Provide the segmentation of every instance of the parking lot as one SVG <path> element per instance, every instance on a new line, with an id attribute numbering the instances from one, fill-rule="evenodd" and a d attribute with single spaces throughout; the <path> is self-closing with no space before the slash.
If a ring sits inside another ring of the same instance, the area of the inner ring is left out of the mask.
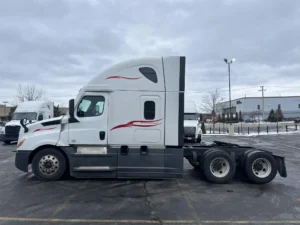
<path id="1" fill-rule="evenodd" d="M 249 137 L 205 136 L 202 141 L 208 142 L 215 140 L 228 141 L 243 145 L 250 145 L 269 150 L 286 157 L 286 163 L 288 174 L 288 178 L 283 178 L 278 175 L 272 182 L 266 185 L 255 185 L 250 183 L 243 177 L 238 175 L 232 183 L 224 185 L 211 184 L 205 181 L 200 173 L 194 170 L 185 159 L 185 170 L 184 179 L 178 180 L 154 180 L 150 181 L 138 180 L 90 179 L 71 179 L 53 182 L 40 182 L 30 173 L 24 173 L 16 169 L 14 165 L 14 150 L 16 145 L 5 145 L 0 142 L 0 224 L 120 224 L 252 224 L 300 224 L 300 140 L 300 133 L 297 134 L 276 135 Z"/>

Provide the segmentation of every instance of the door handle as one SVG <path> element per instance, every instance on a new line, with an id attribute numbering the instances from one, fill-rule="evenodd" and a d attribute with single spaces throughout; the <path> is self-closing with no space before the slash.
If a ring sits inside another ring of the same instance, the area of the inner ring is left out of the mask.
<path id="1" fill-rule="evenodd" d="M 105 138 L 105 131 L 100 131 L 99 134 L 100 140 L 104 140 Z"/>
<path id="2" fill-rule="evenodd" d="M 148 147 L 146 146 L 141 146 L 140 149 L 140 154 L 143 155 L 148 155 Z"/>

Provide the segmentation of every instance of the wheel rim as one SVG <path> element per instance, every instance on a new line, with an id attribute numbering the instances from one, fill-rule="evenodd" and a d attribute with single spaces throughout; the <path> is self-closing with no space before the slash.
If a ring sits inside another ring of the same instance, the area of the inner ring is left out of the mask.
<path id="1" fill-rule="evenodd" d="M 272 170 L 272 168 L 271 164 L 269 160 L 264 158 L 257 158 L 252 164 L 252 171 L 254 175 L 260 178 L 264 178 L 270 175 Z"/>
<path id="2" fill-rule="evenodd" d="M 39 168 L 40 172 L 46 175 L 51 175 L 57 172 L 59 168 L 59 163 L 58 158 L 52 155 L 46 155 L 42 157 L 39 162 Z"/>
<path id="3" fill-rule="evenodd" d="M 220 157 L 213 159 L 212 162 L 210 164 L 210 170 L 213 175 L 219 178 L 222 178 L 229 174 L 230 169 L 230 165 L 227 159 Z"/>

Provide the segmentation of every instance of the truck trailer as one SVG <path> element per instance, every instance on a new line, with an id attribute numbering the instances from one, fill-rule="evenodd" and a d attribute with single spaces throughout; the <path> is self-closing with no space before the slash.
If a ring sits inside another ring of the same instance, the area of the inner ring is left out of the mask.
<path id="1" fill-rule="evenodd" d="M 250 180 L 261 184 L 271 182 L 278 172 L 283 178 L 287 176 L 284 157 L 279 156 L 264 150 L 216 141 L 209 145 L 197 144 L 193 146 L 184 146 L 184 106 L 186 58 L 182 56 L 169 56 L 165 57 L 142 58 L 129 60 L 114 65 L 97 75 L 78 92 L 76 99 L 69 100 L 69 115 L 45 120 L 27 125 L 25 119 L 21 121 L 22 128 L 19 135 L 15 159 L 15 166 L 26 173 L 30 164 L 33 174 L 39 179 L 45 181 L 58 180 L 66 174 L 79 178 L 162 179 L 183 178 L 184 157 L 198 170 L 202 170 L 207 180 L 214 183 L 227 183 L 232 179 L 237 169 L 243 170 Z"/>

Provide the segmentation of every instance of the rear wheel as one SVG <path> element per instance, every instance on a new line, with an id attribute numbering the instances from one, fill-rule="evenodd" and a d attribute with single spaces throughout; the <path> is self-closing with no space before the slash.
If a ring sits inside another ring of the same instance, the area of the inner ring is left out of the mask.
<path id="1" fill-rule="evenodd" d="M 264 184 L 269 182 L 273 180 L 277 173 L 277 166 L 276 161 L 272 155 L 264 152 L 260 152 L 256 151 L 258 152 L 253 152 L 248 154 L 246 159 L 245 166 L 245 171 L 249 179 L 255 183 L 260 184 Z"/>
<path id="2" fill-rule="evenodd" d="M 235 167 L 235 163 L 231 157 L 230 155 L 223 151 L 219 150 L 215 150 L 208 152 L 204 157 L 203 170 L 204 174 L 209 182 L 222 184 L 220 183 L 227 183 L 231 181 L 235 173 L 236 168 Z"/>
<path id="3" fill-rule="evenodd" d="M 34 157 L 32 163 L 32 170 L 35 176 L 40 180 L 47 181 L 51 181 L 60 179 L 65 173 L 66 169 L 66 160 L 64 156 L 59 150 L 52 148 L 47 148 L 38 152 Z"/>

